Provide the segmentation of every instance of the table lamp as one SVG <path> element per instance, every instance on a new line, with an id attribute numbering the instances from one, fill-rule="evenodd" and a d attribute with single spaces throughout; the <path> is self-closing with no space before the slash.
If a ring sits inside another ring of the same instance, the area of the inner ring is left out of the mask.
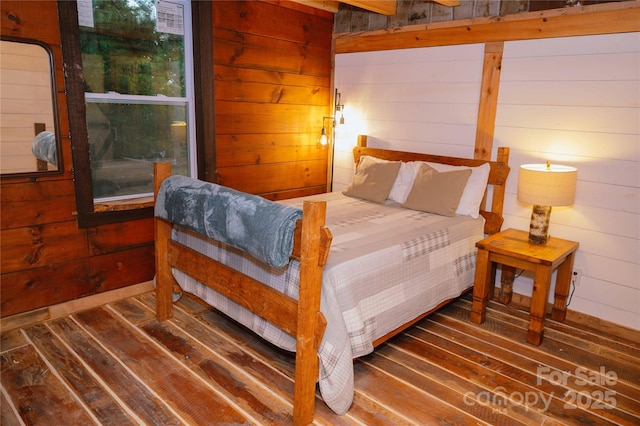
<path id="1" fill-rule="evenodd" d="M 517 195 L 518 200 L 525 203 L 533 204 L 529 234 L 529 242 L 536 244 L 546 244 L 549 238 L 548 233 L 549 223 L 552 206 L 565 206 L 574 204 L 577 175 L 577 169 L 573 167 L 551 164 L 548 160 L 546 164 L 526 164 L 520 166 Z"/>

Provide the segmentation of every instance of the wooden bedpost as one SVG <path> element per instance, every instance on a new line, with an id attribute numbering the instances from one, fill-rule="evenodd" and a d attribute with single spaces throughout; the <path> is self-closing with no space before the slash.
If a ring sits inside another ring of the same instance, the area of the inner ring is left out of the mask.
<path id="1" fill-rule="evenodd" d="M 329 232 L 324 226 L 326 213 L 326 203 L 304 201 L 303 206 L 303 212 L 300 261 L 300 284 L 298 304 L 296 347 L 296 359 L 294 391 L 294 425 L 306 425 L 313 422 L 316 384 L 319 368 L 317 349 L 326 324 L 324 318 L 320 312 L 320 298 L 322 282 L 322 267 L 324 263 L 324 258 L 321 254 L 320 246 L 323 239 L 322 231 Z"/>
<path id="2" fill-rule="evenodd" d="M 155 253 L 156 309 L 156 317 L 160 322 L 172 318 L 172 295 L 173 279 L 168 261 L 168 242 L 171 237 L 172 224 L 154 216 Z M 171 175 L 171 163 L 167 162 L 156 162 L 154 165 L 154 202 L 156 199 L 162 182 Z"/>
<path id="3" fill-rule="evenodd" d="M 492 211 L 496 213 L 501 217 L 503 213 L 503 208 L 506 185 L 506 179 L 509 172 L 508 162 L 509 158 L 510 150 L 508 147 L 499 147 L 497 152 L 497 156 L 496 161 L 504 164 L 503 171 L 504 176 L 503 180 L 502 185 L 494 185 L 494 193 L 492 205 Z"/>

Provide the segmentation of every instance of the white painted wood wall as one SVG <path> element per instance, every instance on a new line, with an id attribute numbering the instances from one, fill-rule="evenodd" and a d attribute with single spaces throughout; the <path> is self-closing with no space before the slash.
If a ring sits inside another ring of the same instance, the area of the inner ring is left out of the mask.
<path id="1" fill-rule="evenodd" d="M 551 217 L 551 235 L 580 242 L 574 265 L 583 273 L 568 308 L 640 330 L 640 33 L 613 35 L 574 37 L 505 43 L 493 152 L 500 146 L 511 147 L 510 165 L 513 170 L 507 183 L 504 227 L 528 229 L 531 207 L 516 200 L 518 167 L 522 164 L 549 160 L 579 168 L 576 203 L 570 207 L 554 208 Z M 334 190 L 342 190 L 350 181 L 353 171 L 351 152 L 357 134 L 368 134 L 368 146 L 468 157 L 473 156 L 483 51 L 483 44 L 335 55 L 335 83 L 345 104 L 345 125 L 336 129 L 336 156 L 334 168 Z M 531 295 L 532 276 L 526 272 L 514 283 L 514 292 Z"/>

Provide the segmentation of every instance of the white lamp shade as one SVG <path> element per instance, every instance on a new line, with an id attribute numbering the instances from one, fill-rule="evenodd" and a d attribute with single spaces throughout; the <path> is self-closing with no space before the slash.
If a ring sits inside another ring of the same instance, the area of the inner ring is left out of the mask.
<path id="1" fill-rule="evenodd" d="M 567 206 L 574 204 L 577 178 L 577 169 L 573 167 L 559 165 L 539 164 L 526 164 L 520 166 L 518 184 L 517 199 L 522 202 L 542 206 Z"/>

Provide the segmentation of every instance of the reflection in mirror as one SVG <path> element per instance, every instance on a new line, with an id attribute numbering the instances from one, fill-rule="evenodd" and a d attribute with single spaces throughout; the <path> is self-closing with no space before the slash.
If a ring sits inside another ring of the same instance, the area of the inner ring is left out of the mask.
<path id="1" fill-rule="evenodd" d="M 52 61 L 49 51 L 41 45 L 29 42 L 3 39 L 0 43 L 0 71 L 2 75 L 0 83 L 0 171 L 2 175 L 24 173 L 35 174 L 60 170 L 60 152 L 58 139 L 55 134 L 56 122 Z"/>

